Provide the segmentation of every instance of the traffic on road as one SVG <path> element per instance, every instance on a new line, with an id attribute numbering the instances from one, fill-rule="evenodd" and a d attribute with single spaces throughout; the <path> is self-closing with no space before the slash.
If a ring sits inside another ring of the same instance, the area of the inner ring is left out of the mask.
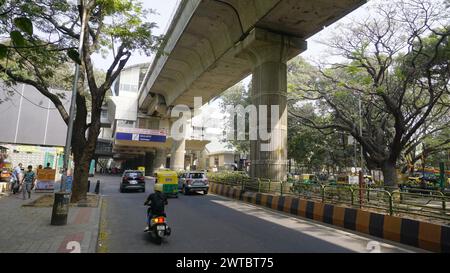
<path id="1" fill-rule="evenodd" d="M 187 195 L 181 195 L 177 198 L 168 198 L 168 203 L 165 207 L 163 223 L 171 227 L 171 236 L 163 238 L 161 245 L 155 242 L 147 233 L 143 231 L 147 223 L 146 208 L 143 204 L 149 195 L 154 193 L 155 181 L 154 177 L 145 177 L 146 192 L 136 191 L 129 191 L 121 193 L 118 189 L 122 178 L 118 176 L 102 176 L 102 191 L 106 209 L 102 217 L 106 222 L 103 232 L 107 233 L 106 252 L 119 253 L 127 252 L 138 253 L 157 253 L 161 252 L 174 253 L 203 253 L 207 252 L 218 253 L 228 253 L 232 252 L 247 253 L 288 253 L 309 252 L 318 253 L 322 252 L 331 253 L 371 252 L 400 253 L 422 251 L 418 249 L 383 241 L 379 239 L 348 232 L 344 230 L 277 212 L 265 208 L 254 206 L 213 194 L 206 195 L 200 191 Z"/>

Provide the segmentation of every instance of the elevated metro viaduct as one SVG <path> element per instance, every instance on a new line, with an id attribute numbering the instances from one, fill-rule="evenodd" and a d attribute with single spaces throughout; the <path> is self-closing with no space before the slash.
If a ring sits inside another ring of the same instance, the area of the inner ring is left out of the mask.
<path id="1" fill-rule="evenodd" d="M 195 154 L 200 154 L 209 142 L 204 140 L 190 138 L 185 140 L 183 147 L 173 145 L 174 140 L 169 136 L 164 143 L 152 142 L 143 142 L 124 140 L 114 140 L 113 149 L 114 159 L 124 161 L 123 169 L 135 169 L 139 166 L 145 167 L 147 175 L 152 175 L 152 171 L 159 168 L 169 167 L 176 170 L 181 170 L 185 168 L 185 157 L 187 156 L 191 158 Z M 206 167 L 199 164 L 198 168 L 203 169 Z M 178 150 L 172 150 L 173 147 L 178 147 Z M 189 151 L 189 156 L 184 152 Z M 178 158 L 178 161 L 173 160 Z"/>
<path id="2" fill-rule="evenodd" d="M 203 103 L 207 102 L 249 75 L 253 74 L 251 97 L 254 105 L 279 105 L 280 113 L 277 124 L 271 129 L 270 118 L 266 125 L 272 136 L 272 141 L 252 140 L 250 154 L 251 166 L 250 170 L 251 176 L 279 180 L 285 179 L 287 168 L 287 61 L 307 49 L 306 39 L 346 15 L 366 2 L 361 0 L 182 0 L 166 35 L 167 40 L 163 49 L 165 53 L 158 56 L 149 68 L 139 90 L 138 107 L 141 114 L 169 119 L 170 108 L 179 105 L 194 106 L 194 97 L 202 97 Z M 172 160 L 175 167 L 181 164 L 185 141 L 181 140 L 172 142 Z M 262 145 L 269 145 L 269 151 L 262 151 Z M 261 124 L 258 119 L 258 129 Z"/>

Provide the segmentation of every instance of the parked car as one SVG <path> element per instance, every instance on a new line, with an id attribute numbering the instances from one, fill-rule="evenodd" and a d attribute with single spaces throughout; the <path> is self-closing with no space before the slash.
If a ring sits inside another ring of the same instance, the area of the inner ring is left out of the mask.
<path id="1" fill-rule="evenodd" d="M 120 192 L 125 192 L 123 191 L 131 189 L 134 190 L 139 190 L 143 192 L 145 192 L 145 177 L 143 172 L 138 170 L 128 170 L 124 171 L 120 185 Z"/>
<path id="2" fill-rule="evenodd" d="M 192 192 L 197 191 L 203 191 L 204 195 L 208 194 L 209 188 L 209 184 L 208 179 L 205 172 L 197 171 L 190 171 L 184 173 L 180 175 L 179 180 L 179 189 L 186 195 Z"/>

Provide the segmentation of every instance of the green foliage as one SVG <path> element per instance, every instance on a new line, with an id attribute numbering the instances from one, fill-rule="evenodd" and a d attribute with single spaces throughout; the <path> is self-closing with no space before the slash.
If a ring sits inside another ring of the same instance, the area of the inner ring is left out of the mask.
<path id="1" fill-rule="evenodd" d="M 18 82 L 30 84 L 53 102 L 66 123 L 71 119 L 61 101 L 61 93 L 54 93 L 49 89 L 56 88 L 70 89 L 73 78 L 73 61 L 81 65 L 76 100 L 77 108 L 72 139 L 72 148 L 75 164 L 75 180 L 80 180 L 87 171 L 79 168 L 81 161 L 94 155 L 95 145 L 100 128 L 100 112 L 105 97 L 112 84 L 126 65 L 132 53 L 139 51 L 148 55 L 157 49 L 161 38 L 152 36 L 152 30 L 156 25 L 148 20 L 148 12 L 142 8 L 142 4 L 134 0 L 92 0 L 84 1 L 81 14 L 86 14 L 86 24 L 85 39 L 80 41 L 81 31 L 80 11 L 76 1 L 56 0 L 11 0 L 0 3 L 0 36 L 11 37 L 9 41 L 1 41 L 0 50 L 0 77 L 6 85 L 12 85 Z M 114 58 L 107 73 L 97 73 L 91 58 L 94 53 L 114 51 Z M 85 190 L 75 186 L 71 201 L 77 201 L 85 195 Z M 75 51 L 82 42 L 83 54 Z M 87 118 L 90 114 L 91 118 L 88 125 Z M 82 61 L 79 55 L 83 55 Z"/>
<path id="2" fill-rule="evenodd" d="M 74 61 L 76 63 L 80 65 L 81 65 L 81 61 L 79 52 L 77 50 L 73 49 L 69 49 L 67 52 L 68 57 Z"/>
<path id="3" fill-rule="evenodd" d="M 33 35 L 33 25 L 30 19 L 25 17 L 18 17 L 13 20 L 15 26 L 22 31 L 28 34 L 29 35 Z"/>
<path id="4" fill-rule="evenodd" d="M 2 44 L 0 44 L 0 60 L 4 58 L 6 58 L 8 50 L 6 46 Z"/>
<path id="5" fill-rule="evenodd" d="M 8 33 L 11 38 L 11 44 L 0 45 L 0 60 L 8 56 L 9 70 L 14 73 L 48 86 L 47 82 L 51 82 L 57 67 L 66 62 L 73 61 L 78 64 L 82 64 L 77 51 L 80 28 L 79 10 L 75 4 L 60 0 L 47 1 L 43 0 L 34 1 L 28 0 L 19 1 L 11 0 L 0 6 L 0 14 L 6 15 L 0 18 L 0 35 Z M 156 49 L 162 38 L 152 36 L 152 29 L 157 26 L 151 22 L 146 21 L 150 12 L 142 8 L 142 3 L 132 0 L 111 0 L 95 1 L 91 0 L 89 4 L 89 30 L 90 41 L 84 45 L 91 53 L 109 51 L 114 47 L 121 47 L 121 56 L 133 51 L 142 51 L 149 54 Z"/>
<path id="6" fill-rule="evenodd" d="M 14 46 L 21 47 L 25 46 L 25 40 L 21 32 L 17 31 L 11 31 L 10 33 L 10 37 Z"/>
<path id="7" fill-rule="evenodd" d="M 338 140 L 338 132 L 354 135 L 363 149 L 365 164 L 372 169 L 397 164 L 405 151 L 415 143 L 425 143 L 426 151 L 440 158 L 448 154 L 449 136 L 445 129 L 450 125 L 450 95 L 448 91 L 450 59 L 450 28 L 448 24 L 449 6 L 441 5 L 444 1 L 431 1 L 425 0 L 419 5 L 406 1 L 397 1 L 377 6 L 370 11 L 377 15 L 367 20 L 342 26 L 335 36 L 327 38 L 327 43 L 346 60 L 333 65 L 324 64 L 319 74 L 313 70 L 291 75 L 294 79 L 289 86 L 290 96 L 293 100 L 290 111 L 296 114 L 289 126 L 289 130 L 293 130 L 292 124 L 300 124 L 289 140 L 289 154 L 305 165 L 314 160 L 313 155 L 321 156 L 321 143 L 327 143 L 335 155 L 337 143 L 332 139 L 327 140 L 328 132 Z M 326 161 L 326 156 L 317 161 L 318 165 Z M 307 108 L 306 103 L 312 103 L 313 110 Z M 311 133 L 304 127 L 316 129 Z M 437 149 L 443 149 L 438 153 L 434 153 Z M 361 111 L 359 107 L 359 98 L 361 102 Z M 387 181 L 392 185 L 396 181 Z"/>
<path id="8" fill-rule="evenodd" d="M 250 91 L 251 87 L 245 88 L 242 83 L 238 83 L 223 93 L 220 98 L 222 100 L 220 104 L 221 109 L 223 113 L 226 113 L 228 107 L 236 107 L 237 105 L 241 105 L 245 108 L 247 106 L 251 104 Z M 228 141 L 227 143 L 230 148 L 233 147 L 238 151 L 244 153 L 248 153 L 250 149 L 250 144 L 248 132 L 249 125 L 248 120 L 248 116 L 246 116 L 245 126 L 246 126 L 245 140 L 237 140 L 237 137 L 233 140 Z M 232 120 L 234 121 L 228 120 L 228 125 L 226 129 L 230 130 L 233 129 L 229 127 L 231 123 L 237 129 L 237 119 Z"/>
<path id="9" fill-rule="evenodd" d="M 208 179 L 212 182 L 224 183 L 229 184 L 237 184 L 243 180 L 245 179 L 249 179 L 249 176 L 244 172 L 208 172 L 207 177 L 208 175 Z"/>

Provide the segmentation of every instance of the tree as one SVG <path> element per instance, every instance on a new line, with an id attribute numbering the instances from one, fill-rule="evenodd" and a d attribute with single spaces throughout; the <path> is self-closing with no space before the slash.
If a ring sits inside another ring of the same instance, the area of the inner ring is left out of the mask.
<path id="1" fill-rule="evenodd" d="M 367 18 L 362 22 L 355 22 L 341 27 L 342 32 L 330 40 L 327 45 L 348 61 L 327 65 L 322 63 L 318 74 L 309 72 L 307 81 L 302 85 L 298 85 L 294 88 L 303 99 L 314 100 L 321 111 L 319 121 L 298 113 L 295 104 L 291 104 L 290 113 L 305 125 L 321 130 L 333 129 L 351 134 L 363 147 L 364 158 L 369 168 L 381 168 L 386 186 L 395 186 L 397 177 L 396 167 L 405 150 L 417 144 L 423 132 L 430 134 L 439 132 L 450 125 L 444 118 L 449 116 L 449 86 L 450 71 L 448 54 L 450 29 L 448 22 L 450 8 L 439 1 L 424 1 L 412 0 L 406 1 L 383 2 L 373 9 L 374 15 Z M 361 119 L 358 107 L 361 99 Z"/>
<path id="2" fill-rule="evenodd" d="M 319 130 L 313 129 L 298 120 L 298 118 L 289 111 L 288 114 L 288 157 L 305 166 L 309 166 L 307 172 L 316 171 L 320 171 L 324 168 L 331 171 L 342 170 L 353 165 L 353 148 L 348 146 L 348 133 L 338 131 L 333 129 Z M 288 103 L 296 109 L 295 114 L 307 117 L 318 122 L 323 115 L 319 113 L 328 110 L 321 105 L 312 100 L 308 100 L 303 93 L 298 91 L 307 88 L 308 79 L 313 75 L 319 76 L 318 69 L 306 61 L 300 55 L 288 62 Z"/>
<path id="3" fill-rule="evenodd" d="M 296 163 L 308 167 L 307 172 L 316 171 L 321 171 L 323 167 L 334 170 L 337 168 L 341 169 L 350 166 L 350 160 L 352 160 L 352 148 L 347 146 L 344 139 L 346 136 L 341 133 L 335 133 L 333 129 L 326 132 L 319 132 L 301 124 L 289 114 L 288 117 L 288 158 L 294 159 Z M 296 102 L 300 99 L 299 94 L 295 91 L 296 87 L 306 82 L 308 73 L 318 73 L 316 69 L 302 58 L 299 56 L 288 62 L 288 99 L 292 102 Z M 247 89 L 240 83 L 225 91 L 221 96 L 221 101 L 220 106 L 224 114 L 227 110 L 227 106 L 233 106 L 242 105 L 244 108 L 251 104 L 250 92 L 251 88 L 251 81 Z M 226 142 L 237 150 L 244 153 L 248 153 L 250 148 L 249 134 L 248 130 L 249 126 L 249 116 L 246 116 L 245 124 L 246 124 L 245 140 L 235 140 Z M 313 113 L 314 106 L 306 102 L 306 105 L 302 105 L 302 111 L 306 113 Z M 228 124 L 232 124 L 236 128 L 237 121 L 236 116 L 233 121 L 229 120 Z M 341 137 L 336 138 L 336 134 Z"/>
<path id="4" fill-rule="evenodd" d="M 251 82 L 247 88 L 246 88 L 241 82 L 230 88 L 223 93 L 220 98 L 222 100 L 220 103 L 220 107 L 223 113 L 225 114 L 230 106 L 235 107 L 238 105 L 242 105 L 244 108 L 251 104 L 251 97 L 249 96 L 251 87 Z M 239 152 L 243 153 L 248 154 L 250 150 L 250 142 L 249 138 L 248 125 L 248 116 L 246 116 L 245 127 L 246 125 L 245 134 L 245 140 L 238 140 L 236 136 L 233 140 L 223 140 L 223 142 L 226 142 L 230 148 L 233 147 Z M 225 130 L 232 130 L 231 125 L 237 128 L 237 117 L 228 117 L 229 121 Z M 230 119 L 233 118 L 233 120 Z"/>
<path id="5" fill-rule="evenodd" d="M 101 107 L 107 92 L 124 67 L 134 51 L 141 51 L 148 55 L 156 50 L 161 39 L 151 34 L 155 24 L 143 20 L 149 12 L 143 9 L 141 3 L 133 0 L 84 0 L 79 7 L 62 0 L 40 0 L 36 1 L 26 0 L 12 0 L 0 2 L 0 19 L 3 23 L 0 29 L 0 36 L 9 35 L 11 43 L 0 45 L 0 74 L 9 84 L 22 83 L 32 85 L 41 93 L 50 99 L 67 125 L 70 118 L 59 97 L 50 92 L 56 69 L 72 60 L 81 65 L 81 75 L 76 94 L 76 112 L 72 140 L 72 151 L 74 162 L 74 181 L 71 201 L 75 202 L 86 197 L 89 164 L 94 154 L 97 140 L 100 130 L 100 121 Z M 97 79 L 92 58 L 93 54 L 113 50 L 114 59 L 101 80 Z M 86 12 L 85 37 L 80 41 L 82 12 Z M 83 46 L 83 54 L 77 51 L 79 41 Z M 91 116 L 90 123 L 87 123 L 88 112 Z"/>
<path id="6" fill-rule="evenodd" d="M 423 138 L 419 138 L 419 141 L 416 141 L 417 145 L 414 145 L 409 147 L 404 153 L 403 163 L 404 165 L 401 171 L 402 173 L 406 173 L 408 171 L 412 174 L 415 170 L 415 166 L 418 161 L 422 161 L 422 167 L 426 167 L 427 162 L 429 166 L 439 166 L 439 163 L 442 162 L 449 161 L 448 155 L 450 151 L 450 127 L 448 127 L 435 133 L 424 134 Z M 449 124 L 448 117 L 446 117 L 447 120 L 442 123 L 444 124 Z M 419 144 L 421 146 L 420 152 L 417 152 Z"/>
<path id="7" fill-rule="evenodd" d="M 352 146 L 348 144 L 348 134 L 333 130 L 319 131 L 304 125 L 294 116 L 288 115 L 288 122 L 289 126 L 288 135 L 288 159 L 294 159 L 297 165 L 297 170 L 304 166 L 306 173 L 317 172 L 321 172 L 334 173 L 348 169 L 351 166 L 355 166 L 353 152 L 354 150 Z M 313 105 L 307 104 L 302 106 L 302 110 L 296 109 L 302 113 L 312 112 Z"/>

